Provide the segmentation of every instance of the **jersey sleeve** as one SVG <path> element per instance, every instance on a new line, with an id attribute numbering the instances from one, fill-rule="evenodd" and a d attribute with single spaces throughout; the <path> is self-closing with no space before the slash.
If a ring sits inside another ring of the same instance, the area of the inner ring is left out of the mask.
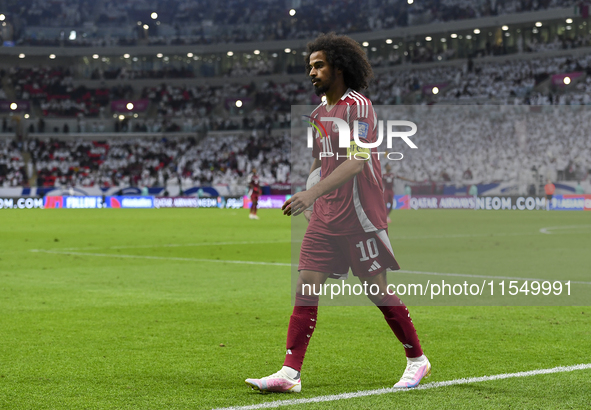
<path id="1" fill-rule="evenodd" d="M 347 151 L 347 155 L 351 154 L 360 153 L 369 159 L 371 150 L 369 148 L 361 147 L 357 144 L 354 138 L 355 128 L 355 121 L 358 121 L 359 140 L 364 143 L 376 142 L 376 119 L 374 110 L 368 99 L 368 104 L 362 104 L 358 103 L 349 107 L 348 121 L 350 132 L 350 145 Z"/>

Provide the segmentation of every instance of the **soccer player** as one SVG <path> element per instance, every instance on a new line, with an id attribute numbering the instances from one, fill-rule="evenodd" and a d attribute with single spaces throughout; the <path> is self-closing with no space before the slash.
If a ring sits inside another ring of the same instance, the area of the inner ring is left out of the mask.
<path id="1" fill-rule="evenodd" d="M 410 182 L 417 182 L 412 180 L 402 177 L 391 172 L 391 168 L 390 164 L 386 164 L 385 169 L 386 172 L 382 175 L 382 181 L 384 189 L 384 199 L 387 210 L 387 223 L 391 223 L 391 219 L 389 216 L 391 212 L 393 207 L 394 195 L 394 183 L 396 178 Z"/>
<path id="2" fill-rule="evenodd" d="M 259 177 L 258 177 L 256 168 L 253 168 L 252 171 L 251 179 L 249 183 L 249 195 L 251 199 L 251 206 L 249 216 L 250 219 L 259 219 L 257 212 L 258 199 L 262 192 L 259 182 Z"/>
<path id="3" fill-rule="evenodd" d="M 371 102 L 359 92 L 366 88 L 373 74 L 365 53 L 358 43 L 348 37 L 330 33 L 321 35 L 307 45 L 306 67 L 317 95 L 326 95 L 326 100 L 312 112 L 311 117 L 322 124 L 328 135 L 316 135 L 313 150 L 314 160 L 310 172 L 321 166 L 321 180 L 309 190 L 297 193 L 283 204 L 284 215 L 300 215 L 314 203 L 314 207 L 301 247 L 298 279 L 293 313 L 290 319 L 287 334 L 287 350 L 283 367 L 276 373 L 260 379 L 246 379 L 247 385 L 264 392 L 301 392 L 300 373 L 307 347 L 316 326 L 319 297 L 308 289 L 318 289 L 328 278 L 347 274 L 349 268 L 368 288 L 375 284 L 379 289 L 377 295 L 367 295 L 382 312 L 386 321 L 404 348 L 408 366 L 394 388 L 409 388 L 417 386 L 430 372 L 431 366 L 424 354 L 407 308 L 396 296 L 388 294 L 386 269 L 396 270 L 400 268 L 394 256 L 388 236 L 380 166 L 376 148 L 368 149 L 357 145 L 351 135 L 349 148 L 339 148 L 339 134 L 331 121 L 321 121 L 322 117 L 337 117 L 347 122 L 353 133 L 355 120 L 359 121 L 359 138 L 365 143 L 377 141 L 377 122 Z M 346 158 L 354 153 L 363 159 Z"/>
<path id="4" fill-rule="evenodd" d="M 548 178 L 547 183 L 544 187 L 545 192 L 546 196 L 546 211 L 550 210 L 550 203 L 552 199 L 555 192 L 555 185 L 551 182 L 550 178 L 549 180 Z"/>

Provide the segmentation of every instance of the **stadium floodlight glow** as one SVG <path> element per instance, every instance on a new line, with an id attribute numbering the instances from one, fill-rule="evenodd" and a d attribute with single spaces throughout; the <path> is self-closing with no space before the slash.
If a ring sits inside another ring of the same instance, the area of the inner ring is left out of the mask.
<path id="1" fill-rule="evenodd" d="M 407 2 L 410 6 L 411 5 L 414 3 L 414 0 L 407 0 Z"/>
<path id="2" fill-rule="evenodd" d="M 149 26 L 146 24 L 144 24 L 143 27 L 146 31 L 147 30 L 149 29 Z"/>
<path id="3" fill-rule="evenodd" d="M 162 58 L 163 56 L 163 54 L 162 53 L 158 53 L 156 56 L 158 57 L 156 58 Z"/>
<path id="4" fill-rule="evenodd" d="M 21 59 L 24 59 L 25 58 L 25 54 L 24 53 L 20 53 L 18 57 Z"/>
<path id="5" fill-rule="evenodd" d="M 115 118 L 117 118 L 117 114 L 113 114 L 113 118 L 117 119 Z"/>
<path id="6" fill-rule="evenodd" d="M 563 80 L 563 82 L 565 85 L 569 85 L 571 82 L 571 81 L 570 77 L 566 76 L 565 76 Z"/>
<path id="7" fill-rule="evenodd" d="M 278 57 L 278 54 L 277 53 L 273 53 L 272 56 L 274 58 Z"/>
<path id="8" fill-rule="evenodd" d="M 154 20 L 156 20 L 158 18 L 158 14 L 156 12 L 152 12 L 151 14 L 151 18 Z"/>
<path id="9" fill-rule="evenodd" d="M 366 41 L 362 43 L 363 48 L 364 47 L 368 47 L 369 45 L 370 44 Z"/>
<path id="10" fill-rule="evenodd" d="M 442 43 L 445 43 L 447 41 L 446 38 L 442 38 L 440 39 Z"/>
<path id="11" fill-rule="evenodd" d="M 27 112 L 24 116 L 25 119 L 28 119 L 30 117 L 28 113 Z"/>
<path id="12" fill-rule="evenodd" d="M 480 34 L 480 30 L 477 28 L 473 30 L 474 34 Z"/>
<path id="13" fill-rule="evenodd" d="M 254 49 L 253 54 L 258 55 L 260 54 L 260 50 L 255 50 Z"/>
<path id="14" fill-rule="evenodd" d="M 139 115 L 136 113 L 134 113 L 133 116 L 134 118 L 138 118 Z"/>
<path id="15" fill-rule="evenodd" d="M 142 25 L 142 22 L 141 21 L 137 21 L 137 25 L 140 26 Z"/>
<path id="16" fill-rule="evenodd" d="M 424 39 L 429 42 L 430 41 L 432 41 L 432 37 L 428 36 Z"/>
<path id="17" fill-rule="evenodd" d="M 442 60 L 442 56 L 438 56 L 437 58 L 439 62 L 440 61 Z"/>
<path id="18" fill-rule="evenodd" d="M 392 44 L 393 40 L 392 42 L 392 39 L 386 39 L 386 44 Z"/>
<path id="19" fill-rule="evenodd" d="M 291 51 L 291 49 L 289 48 L 285 48 L 284 52 L 286 53 L 290 53 Z"/>
<path id="20" fill-rule="evenodd" d="M 437 95 L 439 92 L 439 88 L 437 87 L 433 87 L 432 89 L 432 93 L 435 95 Z"/>
<path id="21" fill-rule="evenodd" d="M 55 59 L 56 57 L 56 55 L 54 54 L 50 54 L 49 57 L 51 59 Z"/>
<path id="22" fill-rule="evenodd" d="M 466 35 L 466 39 L 471 40 L 472 38 L 472 36 L 470 35 Z"/>
<path id="23" fill-rule="evenodd" d="M 241 100 L 237 100 L 235 103 L 236 107 L 240 108 L 240 106 L 241 108 L 243 104 Z"/>
<path id="24" fill-rule="evenodd" d="M 532 31 L 532 33 L 537 34 L 539 32 L 535 27 Z"/>
<path id="25" fill-rule="evenodd" d="M 568 24 L 572 24 L 573 22 L 574 21 L 570 18 L 568 18 L 567 20 L 566 18 L 566 23 Z"/>
<path id="26" fill-rule="evenodd" d="M 566 30 L 571 30 L 572 28 L 572 26 L 568 25 L 567 27 L 566 25 Z"/>
<path id="27" fill-rule="evenodd" d="M 228 51 L 227 54 L 227 56 L 231 57 L 232 56 L 235 54 L 231 51 Z"/>
<path id="28" fill-rule="evenodd" d="M 0 21 L 4 21 L 6 17 L 5 16 L 4 14 L 0 14 Z"/>
<path id="29" fill-rule="evenodd" d="M 126 107 L 129 111 L 133 110 L 134 106 L 135 105 L 131 102 L 127 103 Z"/>
<path id="30" fill-rule="evenodd" d="M 371 51 L 373 52 L 377 51 L 377 48 L 375 47 L 371 47 Z"/>
<path id="31" fill-rule="evenodd" d="M 76 40 L 77 36 L 77 34 L 75 30 L 72 30 L 69 35 L 69 40 L 73 41 Z"/>
<path id="32" fill-rule="evenodd" d="M 138 58 L 137 57 L 133 57 L 132 61 L 133 60 L 135 62 L 139 61 L 138 60 Z"/>
<path id="33" fill-rule="evenodd" d="M 13 102 L 13 103 L 10 104 L 10 109 L 14 111 L 15 110 L 19 107 L 18 106 L 17 104 Z"/>
<path id="34" fill-rule="evenodd" d="M 394 49 L 398 49 L 400 47 L 398 45 L 394 45 L 393 47 Z"/>
<path id="35" fill-rule="evenodd" d="M 291 9 L 289 12 L 289 15 L 293 17 L 294 15 L 295 17 L 296 11 L 295 9 Z"/>
<path id="36" fill-rule="evenodd" d="M 542 22 L 536 22 L 535 25 L 537 27 L 542 27 Z"/>
<path id="37" fill-rule="evenodd" d="M 458 35 L 454 33 L 453 33 L 449 36 L 454 39 L 458 37 Z"/>
<path id="38" fill-rule="evenodd" d="M 127 53 L 122 56 L 127 59 L 130 58 L 130 54 Z"/>
<path id="39" fill-rule="evenodd" d="M 506 25 L 503 25 L 502 28 L 503 31 L 506 31 L 510 28 Z"/>
<path id="40" fill-rule="evenodd" d="M 119 120 L 123 121 L 121 120 L 124 120 L 125 116 L 123 115 L 119 115 L 118 119 L 119 117 Z"/>
<path id="41" fill-rule="evenodd" d="M 505 35 L 506 37 L 510 37 L 510 33 L 506 32 Z"/>
<path id="42" fill-rule="evenodd" d="M 194 56 L 193 53 L 189 52 L 188 54 L 187 52 L 187 57 L 190 58 L 192 58 Z"/>
<path id="43" fill-rule="evenodd" d="M 98 59 L 99 57 L 99 55 L 97 54 L 93 54 L 92 58 L 94 59 Z"/>

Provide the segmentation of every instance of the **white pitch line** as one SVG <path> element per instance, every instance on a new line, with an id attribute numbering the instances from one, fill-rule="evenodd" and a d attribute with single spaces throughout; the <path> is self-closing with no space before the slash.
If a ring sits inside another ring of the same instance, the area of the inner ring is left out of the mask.
<path id="1" fill-rule="evenodd" d="M 269 266 L 286 266 L 288 267 L 297 266 L 297 264 L 273 262 L 212 259 L 173 257 L 141 255 L 112 254 L 98 253 L 51 250 L 31 249 L 30 252 L 63 255 L 90 256 L 100 257 L 121 258 L 138 259 L 167 260 L 197 262 L 225 263 L 236 264 L 258 265 Z M 491 279 L 498 279 L 538 281 L 555 281 L 552 279 L 533 278 L 519 277 L 495 276 L 489 275 L 479 275 L 452 273 L 431 272 L 402 270 L 392 272 L 397 273 L 415 274 L 439 276 L 478 278 Z M 571 284 L 576 284 L 591 285 L 591 282 L 575 281 L 570 280 Z"/>
<path id="2" fill-rule="evenodd" d="M 205 259 L 192 258 L 172 257 L 166 257 L 143 255 L 108 254 L 80 252 L 66 252 L 47 250 L 42 250 L 34 249 L 30 252 L 40 252 L 52 254 L 65 255 L 88 256 L 102 257 L 121 258 L 140 259 L 163 260 L 190 261 L 188 262 L 210 262 L 219 263 L 242 264 L 258 265 L 281 266 L 293 266 L 290 264 L 284 263 L 249 261 L 229 260 Z"/>
<path id="3" fill-rule="evenodd" d="M 355 398 L 413 391 L 460 385 L 515 378 L 529 377 L 539 375 L 568 372 L 591 369 L 591 363 L 571 366 L 561 366 L 552 368 L 513 373 L 509 373 L 487 376 L 458 379 L 447 381 L 427 383 L 420 385 L 416 388 L 412 389 L 397 389 L 387 388 L 372 390 L 313 397 L 300 399 L 278 400 L 270 402 L 244 406 L 238 406 L 214 409 L 215 410 L 254 410 L 272 408 L 276 408 L 285 406 L 337 401 Z"/>
<path id="4" fill-rule="evenodd" d="M 140 245 L 127 245 L 123 246 L 101 247 L 86 247 L 64 248 L 55 249 L 53 250 L 68 251 L 84 250 L 105 249 L 130 249 L 153 248 L 178 247 L 193 247 L 210 246 L 233 245 L 265 244 L 284 243 L 291 243 L 291 240 L 271 241 L 265 240 L 267 241 L 247 241 L 225 242 L 213 242 L 209 243 L 205 242 L 199 243 L 177 244 L 162 244 Z"/>
<path id="5" fill-rule="evenodd" d="M 417 271 L 403 270 L 393 271 L 396 273 L 402 273 L 415 274 L 426 275 L 441 276 L 464 277 L 473 278 L 496 279 L 520 280 L 535 281 L 557 281 L 554 279 L 530 278 L 522 277 L 495 276 L 489 275 L 479 275 L 467 274 L 449 273 L 429 272 Z M 571 279 L 570 283 L 574 284 L 578 284 L 591 285 L 591 282 L 577 281 L 572 281 Z M 561 282 L 565 282 L 568 280 L 561 280 Z"/>
<path id="6" fill-rule="evenodd" d="M 405 239 L 450 239 L 461 238 L 484 237 L 488 237 L 490 238 L 508 236 L 521 236 L 538 235 L 538 232 L 521 232 L 519 233 L 497 233 L 475 234 L 458 234 L 436 235 L 430 235 L 408 236 L 390 236 L 390 240 Z"/>
<path id="7" fill-rule="evenodd" d="M 568 226 L 559 226 L 540 228 L 539 232 L 543 234 L 552 234 L 554 233 L 550 231 L 556 230 L 567 229 L 578 229 L 591 227 L 591 225 L 572 225 Z"/>

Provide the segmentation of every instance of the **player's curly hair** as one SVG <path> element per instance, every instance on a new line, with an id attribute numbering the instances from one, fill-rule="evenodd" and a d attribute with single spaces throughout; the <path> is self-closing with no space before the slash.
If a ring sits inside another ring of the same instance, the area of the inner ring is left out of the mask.
<path id="1" fill-rule="evenodd" d="M 364 50 L 356 41 L 349 37 L 344 35 L 338 35 L 333 32 L 326 34 L 321 34 L 315 39 L 307 44 L 307 54 L 305 58 L 306 70 L 308 76 L 311 70 L 310 65 L 310 56 L 313 52 L 320 51 L 324 51 L 329 64 L 334 68 L 342 69 L 344 80 L 346 86 L 356 91 L 360 91 L 367 88 L 371 79 L 373 78 L 373 71 Z"/>

